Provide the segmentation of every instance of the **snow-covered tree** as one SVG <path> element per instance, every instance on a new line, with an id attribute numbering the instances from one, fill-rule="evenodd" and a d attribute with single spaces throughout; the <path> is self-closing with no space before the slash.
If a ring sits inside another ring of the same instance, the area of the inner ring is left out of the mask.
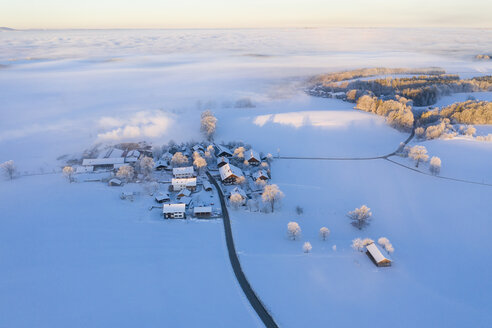
<path id="1" fill-rule="evenodd" d="M 336 251 L 337 250 L 337 246 L 335 245 L 333 245 L 332 248 L 333 251 Z"/>
<path id="2" fill-rule="evenodd" d="M 411 147 L 409 153 L 409 157 L 413 159 L 416 164 L 417 168 L 420 162 L 425 162 L 428 160 L 429 156 L 428 156 L 426 148 L 423 146 L 416 145 L 416 146 Z"/>
<path id="3" fill-rule="evenodd" d="M 369 238 L 364 238 L 366 239 L 362 240 L 363 246 L 366 246 L 372 243 L 374 243 L 374 240 L 373 240 Z"/>
<path id="4" fill-rule="evenodd" d="M 312 249 L 312 246 L 310 242 L 305 242 L 303 245 L 303 250 L 305 253 L 309 253 Z"/>
<path id="5" fill-rule="evenodd" d="M 188 164 L 189 162 L 188 157 L 184 155 L 180 152 L 176 152 L 173 156 L 171 160 L 171 164 L 175 167 L 183 166 Z"/>
<path id="6" fill-rule="evenodd" d="M 473 125 L 469 125 L 466 129 L 465 131 L 465 135 L 472 136 L 476 134 L 476 129 Z"/>
<path id="7" fill-rule="evenodd" d="M 330 231 L 327 227 L 323 227 L 321 228 L 320 229 L 320 235 L 323 241 L 325 241 L 328 237 L 330 233 Z"/>
<path id="8" fill-rule="evenodd" d="M 368 224 L 368 221 L 372 215 L 372 213 L 369 208 L 365 205 L 363 205 L 359 208 L 356 208 L 355 210 L 348 213 L 348 217 L 352 220 L 352 225 L 353 225 L 359 229 L 361 229 L 366 225 Z"/>
<path id="9" fill-rule="evenodd" d="M 300 236 L 301 232 L 301 229 L 298 223 L 296 222 L 289 222 L 287 226 L 288 232 L 289 237 L 294 240 L 296 240 L 296 238 Z"/>
<path id="10" fill-rule="evenodd" d="M 150 157 L 144 156 L 140 161 L 140 163 L 139 164 L 141 173 L 144 174 L 145 177 L 150 177 L 153 171 L 154 167 L 154 160 Z"/>
<path id="11" fill-rule="evenodd" d="M 385 237 L 380 237 L 378 240 L 378 244 L 383 247 L 388 243 L 389 243 L 389 240 Z"/>
<path id="12" fill-rule="evenodd" d="M 431 172 L 433 175 L 437 175 L 440 173 L 441 165 L 441 161 L 439 157 L 433 156 L 430 161 L 430 166 L 429 168 Z"/>
<path id="13" fill-rule="evenodd" d="M 393 253 L 394 251 L 394 249 L 392 245 L 389 240 L 386 237 L 382 237 L 378 239 L 378 244 L 382 246 L 388 253 Z"/>
<path id="14" fill-rule="evenodd" d="M 144 184 L 144 189 L 146 193 L 152 196 L 153 195 L 157 192 L 159 188 L 159 184 L 157 182 L 153 181 Z"/>
<path id="15" fill-rule="evenodd" d="M 239 207 L 243 205 L 244 201 L 243 197 L 238 193 L 232 193 L 229 199 L 231 205 L 234 209 L 238 209 Z"/>
<path id="16" fill-rule="evenodd" d="M 246 182 L 246 178 L 243 176 L 239 176 L 239 177 L 235 179 L 235 183 L 239 185 L 244 185 Z"/>
<path id="17" fill-rule="evenodd" d="M 119 168 L 116 174 L 117 177 L 129 181 L 133 179 L 135 173 L 133 167 L 128 165 L 124 165 Z"/>
<path id="18" fill-rule="evenodd" d="M 266 160 L 269 164 L 270 163 L 272 162 L 274 157 L 273 156 L 271 153 L 268 153 L 266 156 Z"/>
<path id="19" fill-rule="evenodd" d="M 205 159 L 200 156 L 196 157 L 193 164 L 197 169 L 199 174 L 202 170 L 202 168 L 203 168 L 207 166 L 207 163 Z"/>
<path id="20" fill-rule="evenodd" d="M 362 251 L 364 247 L 363 242 L 360 238 L 357 238 L 352 241 L 352 245 L 351 245 L 353 249 L 358 251 L 362 252 Z"/>
<path id="21" fill-rule="evenodd" d="M 266 183 L 267 184 L 266 180 L 265 180 L 258 178 L 255 180 L 255 184 L 259 187 L 261 188 L 265 187 Z"/>
<path id="22" fill-rule="evenodd" d="M 394 248 L 393 248 L 392 244 L 386 244 L 385 247 L 386 251 L 390 254 L 392 254 L 394 252 Z"/>
<path id="23" fill-rule="evenodd" d="M 9 160 L 1 164 L 0 167 L 4 172 L 7 177 L 11 180 L 13 179 L 17 171 L 16 166 L 13 160 Z"/>
<path id="24" fill-rule="evenodd" d="M 209 110 L 202 112 L 201 119 L 201 131 L 206 138 L 210 141 L 212 140 L 216 130 L 217 119 L 210 110 Z"/>
<path id="25" fill-rule="evenodd" d="M 74 169 L 70 166 L 65 166 L 62 171 L 65 178 L 66 177 L 69 181 L 71 184 L 73 181 Z"/>
<path id="26" fill-rule="evenodd" d="M 247 202 L 247 206 L 250 212 L 255 212 L 259 210 L 259 208 L 258 201 L 255 199 L 249 199 Z"/>
<path id="27" fill-rule="evenodd" d="M 425 129 L 423 127 L 419 127 L 415 129 L 415 135 L 419 138 L 423 138 L 425 135 Z"/>
<path id="28" fill-rule="evenodd" d="M 273 213 L 275 205 L 275 204 L 281 200 L 284 196 L 284 194 L 275 183 L 271 185 L 266 185 L 262 194 L 262 198 L 263 202 L 268 203 L 271 205 L 271 210 Z"/>
<path id="29" fill-rule="evenodd" d="M 244 147 L 242 146 L 238 146 L 240 147 L 237 147 L 234 151 L 233 155 L 238 158 L 240 159 L 244 159 L 244 152 L 246 151 Z"/>

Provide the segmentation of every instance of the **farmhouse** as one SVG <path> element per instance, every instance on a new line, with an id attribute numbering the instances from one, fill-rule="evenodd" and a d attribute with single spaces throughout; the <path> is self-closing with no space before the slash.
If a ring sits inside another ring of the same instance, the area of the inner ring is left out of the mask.
<path id="1" fill-rule="evenodd" d="M 367 249 L 366 253 L 376 266 L 380 267 L 391 266 L 391 261 L 382 254 L 377 246 L 373 243 L 370 244 L 366 246 L 366 250 Z"/>
<path id="2" fill-rule="evenodd" d="M 206 191 L 210 191 L 214 190 L 212 188 L 212 186 L 208 180 L 204 180 L 203 183 L 203 189 Z"/>
<path id="3" fill-rule="evenodd" d="M 250 165 L 259 165 L 261 161 L 261 159 L 258 153 L 252 149 L 249 150 L 244 153 L 245 157 L 245 161 L 246 159 Z"/>
<path id="4" fill-rule="evenodd" d="M 208 206 L 202 206 L 200 207 L 195 207 L 194 210 L 194 215 L 197 217 L 210 217 L 212 213 L 212 207 Z"/>
<path id="5" fill-rule="evenodd" d="M 193 178 L 194 176 L 194 170 L 193 166 L 189 166 L 187 167 L 181 167 L 173 168 L 173 174 L 175 178 Z"/>
<path id="6" fill-rule="evenodd" d="M 103 169 L 114 169 L 124 165 L 124 158 L 120 157 L 118 158 L 102 158 L 88 159 L 84 159 L 82 163 L 82 166 L 89 167 L 87 166 L 92 166 L 94 170 Z"/>
<path id="7" fill-rule="evenodd" d="M 216 145 L 216 156 L 219 157 L 225 156 L 226 157 L 232 157 L 233 155 L 231 151 L 225 146 L 221 145 Z"/>
<path id="8" fill-rule="evenodd" d="M 168 219 L 173 218 L 186 218 L 186 205 L 184 204 L 164 204 L 163 207 L 163 213 L 164 217 Z"/>
<path id="9" fill-rule="evenodd" d="M 227 157 L 223 156 L 217 159 L 217 167 L 219 168 L 227 164 L 229 164 L 229 159 Z"/>
<path id="10" fill-rule="evenodd" d="M 220 167 L 219 171 L 221 178 L 222 182 L 226 184 L 235 183 L 240 177 L 244 177 L 243 176 L 242 170 L 237 167 L 231 164 L 227 164 L 221 167 Z"/>
<path id="11" fill-rule="evenodd" d="M 170 200 L 170 197 L 168 193 L 160 192 L 156 194 L 155 197 L 156 202 L 161 203 L 165 202 Z"/>
<path id="12" fill-rule="evenodd" d="M 113 178 L 109 180 L 108 185 L 111 186 L 122 186 L 122 181 L 116 178 Z"/>
<path id="13" fill-rule="evenodd" d="M 253 178 L 256 182 L 257 179 L 265 180 L 268 180 L 269 178 L 268 173 L 263 170 L 259 170 L 253 174 Z"/>
<path id="14" fill-rule="evenodd" d="M 183 189 L 188 189 L 192 191 L 196 191 L 196 178 L 173 178 L 172 181 L 172 187 L 174 191 L 179 191 Z"/>

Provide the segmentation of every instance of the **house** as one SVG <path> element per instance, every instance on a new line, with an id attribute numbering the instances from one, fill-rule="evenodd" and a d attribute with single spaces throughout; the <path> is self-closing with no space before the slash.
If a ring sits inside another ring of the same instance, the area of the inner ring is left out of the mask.
<path id="1" fill-rule="evenodd" d="M 172 187 L 173 191 L 179 191 L 183 189 L 188 189 L 192 191 L 196 191 L 196 178 L 183 178 L 177 179 L 179 178 L 173 178 L 172 181 Z"/>
<path id="2" fill-rule="evenodd" d="M 250 165 L 258 165 L 261 163 L 261 159 L 258 153 L 252 149 L 250 149 L 244 153 L 245 159 L 246 160 L 247 160 Z"/>
<path id="3" fill-rule="evenodd" d="M 166 201 L 170 201 L 170 197 L 168 193 L 162 192 L 158 192 L 155 196 L 155 198 L 156 202 L 161 203 L 165 202 Z"/>
<path id="4" fill-rule="evenodd" d="M 212 213 L 212 207 L 210 206 L 202 206 L 200 207 L 195 207 L 194 210 L 194 216 L 199 217 L 210 217 Z"/>
<path id="5" fill-rule="evenodd" d="M 111 158 L 116 158 L 123 157 L 124 151 L 120 149 L 116 148 L 112 148 L 114 149 L 111 149 L 106 157 Z"/>
<path id="6" fill-rule="evenodd" d="M 260 170 L 256 172 L 252 176 L 255 181 L 259 179 L 264 180 L 266 180 L 265 181 L 269 179 L 269 177 L 266 171 L 262 170 Z"/>
<path id="7" fill-rule="evenodd" d="M 217 159 L 217 167 L 219 168 L 227 164 L 229 164 L 229 159 L 227 157 L 223 156 L 222 156 L 218 158 Z"/>
<path id="8" fill-rule="evenodd" d="M 181 167 L 173 168 L 173 174 L 175 178 L 193 178 L 195 174 L 194 175 L 194 170 L 193 166 L 189 166 L 185 167 Z"/>
<path id="9" fill-rule="evenodd" d="M 163 160 L 169 162 L 172 160 L 173 155 L 168 151 L 161 156 L 161 160 Z"/>
<path id="10" fill-rule="evenodd" d="M 177 202 L 177 203 L 181 204 L 185 204 L 184 205 L 189 207 L 192 201 L 192 198 L 187 196 L 183 197 L 181 197 Z"/>
<path id="11" fill-rule="evenodd" d="M 122 181 L 116 178 L 113 178 L 109 180 L 108 185 L 111 186 L 122 186 Z"/>
<path id="12" fill-rule="evenodd" d="M 204 147 L 200 146 L 202 145 L 197 144 L 191 148 L 194 149 L 192 150 L 199 152 L 199 151 L 203 152 L 205 151 Z"/>
<path id="13" fill-rule="evenodd" d="M 167 169 L 169 165 L 169 162 L 161 159 L 156 162 L 155 163 L 154 168 L 159 171 L 161 171 Z"/>
<path id="14" fill-rule="evenodd" d="M 236 193 L 241 195 L 243 199 L 243 200 L 247 199 L 247 195 L 246 193 L 241 187 L 237 186 L 236 185 L 229 193 L 229 197 L 233 194 L 235 194 Z"/>
<path id="15" fill-rule="evenodd" d="M 115 168 L 115 166 L 119 166 L 124 165 L 124 158 L 118 157 L 120 158 L 103 158 L 87 159 L 83 159 L 82 166 L 92 166 L 93 170 L 102 169 L 111 169 L 111 170 Z"/>
<path id="16" fill-rule="evenodd" d="M 88 166 L 78 166 L 77 165 L 75 173 L 84 173 L 93 172 L 94 170 L 94 166 L 90 165 L 86 165 Z"/>
<path id="17" fill-rule="evenodd" d="M 235 183 L 239 178 L 244 177 L 244 176 L 241 170 L 237 167 L 231 164 L 226 164 L 218 169 L 223 183 L 228 184 Z"/>
<path id="18" fill-rule="evenodd" d="M 376 266 L 381 267 L 391 266 L 391 260 L 390 260 L 384 256 L 376 245 L 376 244 L 372 243 L 366 246 L 366 253 Z"/>
<path id="19" fill-rule="evenodd" d="M 128 163 L 132 163 L 137 162 L 140 157 L 141 154 L 140 153 L 138 150 L 129 150 L 125 157 L 125 162 Z"/>
<path id="20" fill-rule="evenodd" d="M 188 189 L 182 189 L 182 190 L 178 192 L 177 197 L 178 199 L 184 197 L 189 197 L 191 195 L 191 191 Z"/>
<path id="21" fill-rule="evenodd" d="M 216 145 L 216 156 L 219 157 L 225 156 L 226 157 L 232 157 L 233 155 L 233 154 L 226 146 L 220 145 Z"/>
<path id="22" fill-rule="evenodd" d="M 182 218 L 186 218 L 186 205 L 184 204 L 163 204 L 163 214 L 166 219 L 175 218 L 175 219 Z"/>
<path id="23" fill-rule="evenodd" d="M 203 183 L 203 189 L 206 191 L 211 191 L 213 190 L 212 187 L 211 183 L 207 180 L 204 180 Z"/>

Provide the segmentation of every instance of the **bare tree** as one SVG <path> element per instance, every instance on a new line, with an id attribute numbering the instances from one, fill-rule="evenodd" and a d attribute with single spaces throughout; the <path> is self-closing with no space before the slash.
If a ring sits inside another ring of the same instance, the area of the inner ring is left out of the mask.
<path id="1" fill-rule="evenodd" d="M 62 171 L 65 178 L 66 177 L 69 181 L 71 184 L 73 181 L 74 169 L 70 166 L 65 166 Z"/>
<path id="2" fill-rule="evenodd" d="M 323 241 L 325 241 L 328 237 L 330 233 L 330 230 L 328 228 L 324 227 L 320 228 L 320 235 Z"/>
<path id="3" fill-rule="evenodd" d="M 309 253 L 312 249 L 312 246 L 310 242 L 305 242 L 303 245 L 303 250 L 305 253 Z"/>
<path id="4" fill-rule="evenodd" d="M 433 175 L 437 175 L 440 173 L 441 165 L 441 161 L 439 157 L 433 156 L 430 161 L 430 166 L 429 168 L 431 172 Z"/>
<path id="5" fill-rule="evenodd" d="M 144 156 L 140 161 L 140 169 L 142 173 L 146 178 L 150 177 L 153 171 L 154 167 L 154 162 L 152 158 L 150 157 Z"/>
<path id="6" fill-rule="evenodd" d="M 209 110 L 202 112 L 201 119 L 201 131 L 207 139 L 207 140 L 211 141 L 212 140 L 216 130 L 217 119 L 210 110 Z"/>
<path id="7" fill-rule="evenodd" d="M 262 195 L 262 199 L 265 203 L 269 203 L 271 206 L 272 213 L 274 210 L 275 204 L 281 200 L 284 196 L 284 193 L 280 190 L 276 184 L 271 184 L 273 185 L 265 185 L 264 190 Z"/>
<path id="8" fill-rule="evenodd" d="M 188 157 L 184 155 L 180 152 L 176 152 L 173 156 L 171 160 L 171 164 L 175 167 L 177 167 L 182 166 L 189 163 Z"/>
<path id="9" fill-rule="evenodd" d="M 353 249 L 358 251 L 362 252 L 362 251 L 364 247 L 363 242 L 360 238 L 357 238 L 352 241 L 352 245 L 351 245 Z"/>
<path id="10" fill-rule="evenodd" d="M 303 213 L 303 208 L 301 206 L 297 205 L 295 210 L 296 210 L 297 215 L 302 215 Z"/>
<path id="11" fill-rule="evenodd" d="M 288 232 L 289 237 L 294 240 L 296 240 L 296 238 L 300 236 L 301 232 L 301 229 L 298 223 L 296 222 L 289 222 L 287 226 Z"/>
<path id="12" fill-rule="evenodd" d="M 131 181 L 133 178 L 135 173 L 133 167 L 128 165 L 124 165 L 119 168 L 116 174 L 117 177 L 123 179 L 124 179 L 127 181 Z"/>
<path id="13" fill-rule="evenodd" d="M 1 164 L 0 167 L 4 172 L 7 177 L 11 180 L 13 179 L 17 171 L 17 169 L 13 160 L 9 160 Z"/>
<path id="14" fill-rule="evenodd" d="M 426 148 L 423 146 L 416 145 L 416 146 L 411 147 L 409 153 L 409 157 L 413 159 L 415 162 L 417 168 L 421 161 L 424 162 L 428 161 L 429 156 L 428 156 Z"/>
<path id="15" fill-rule="evenodd" d="M 347 216 L 352 220 L 352 224 L 360 230 L 361 229 L 366 225 L 368 224 L 368 221 L 372 215 L 372 213 L 369 208 L 365 205 L 363 205 L 359 208 L 356 208 L 355 210 L 348 213 Z"/>

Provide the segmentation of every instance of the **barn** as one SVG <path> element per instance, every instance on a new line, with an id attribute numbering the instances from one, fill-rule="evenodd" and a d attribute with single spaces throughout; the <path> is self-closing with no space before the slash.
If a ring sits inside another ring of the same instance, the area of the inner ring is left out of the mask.
<path id="1" fill-rule="evenodd" d="M 366 246 L 366 253 L 376 266 L 381 267 L 391 266 L 391 260 L 390 260 L 383 255 L 377 246 L 373 243 L 372 243 Z"/>
<path id="2" fill-rule="evenodd" d="M 124 165 L 124 158 L 120 157 L 116 158 L 103 158 L 87 159 L 83 159 L 82 166 L 87 167 L 92 167 L 94 171 L 95 170 L 102 169 L 109 169 L 111 170 L 119 167 L 120 166 Z"/>

